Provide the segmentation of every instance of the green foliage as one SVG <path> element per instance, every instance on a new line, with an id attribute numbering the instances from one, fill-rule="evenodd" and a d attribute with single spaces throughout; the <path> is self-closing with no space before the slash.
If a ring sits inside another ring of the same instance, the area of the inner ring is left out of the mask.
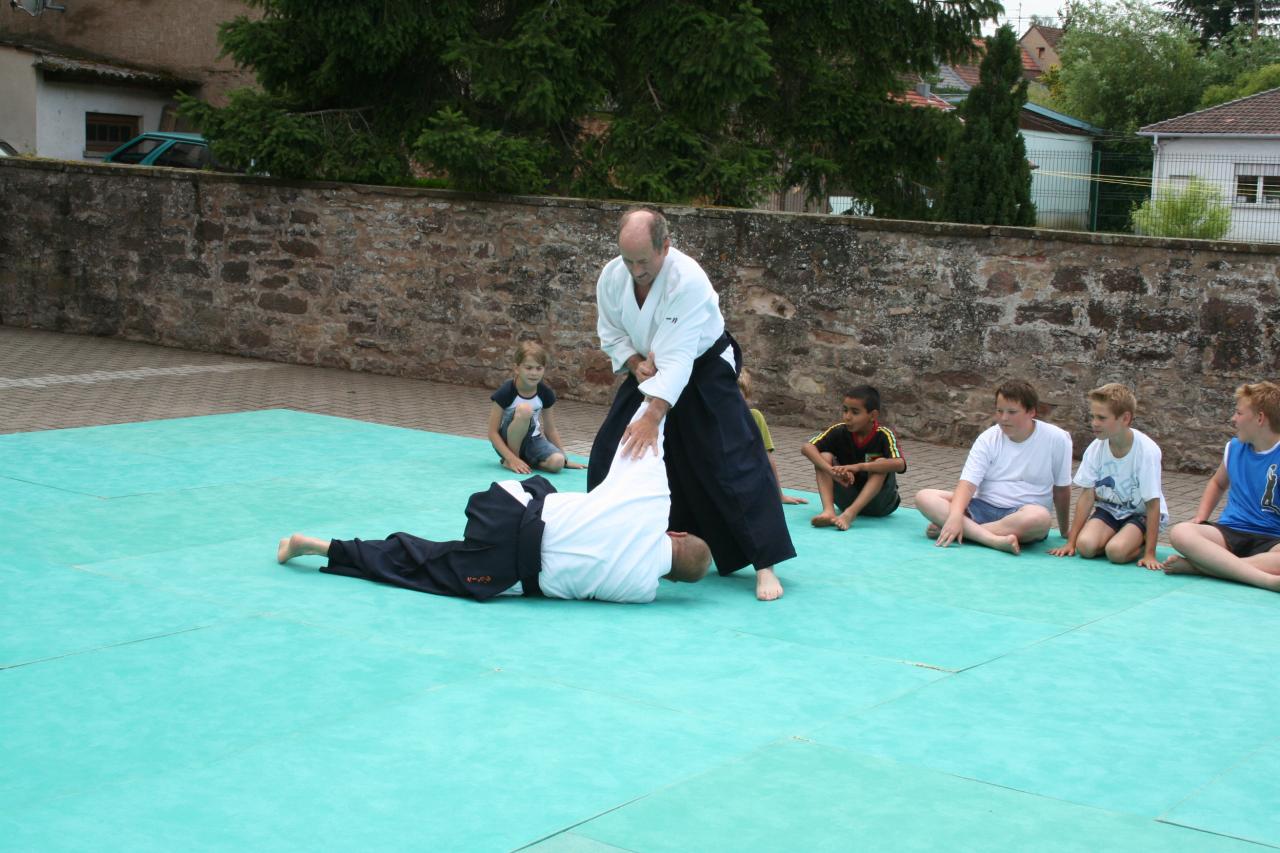
<path id="1" fill-rule="evenodd" d="M 1027 83 L 1022 74 L 1020 51 L 1012 28 L 1005 25 L 986 41 L 987 48 L 980 68 L 980 82 L 970 93 L 961 110 L 965 123 L 963 132 L 948 161 L 942 208 L 943 219 L 959 222 L 1031 226 L 1035 224 L 1035 208 L 1030 199 L 1031 176 L 1023 139 L 1018 130 L 1019 112 L 1026 101 Z"/>
<path id="2" fill-rule="evenodd" d="M 1244 73 L 1229 84 L 1213 85 L 1206 88 L 1201 98 L 1200 107 L 1204 108 L 1280 87 L 1280 63 L 1265 66 L 1254 71 Z"/>
<path id="3" fill-rule="evenodd" d="M 1227 234 L 1231 223 L 1231 208 L 1225 203 L 1222 191 L 1217 186 L 1193 177 L 1184 188 L 1163 190 L 1133 210 L 1132 220 L 1135 233 L 1156 236 L 1210 239 L 1221 239 Z"/>
<path id="4" fill-rule="evenodd" d="M 1062 65 L 1054 83 L 1053 96 L 1068 114 L 1113 131 L 1132 134 L 1141 126 L 1195 110 L 1206 81 L 1207 70 L 1197 53 L 1195 35 L 1185 24 L 1171 19 L 1140 0 L 1119 0 L 1115 3 L 1095 2 L 1073 6 L 1071 22 L 1058 47 Z"/>
<path id="5" fill-rule="evenodd" d="M 489 191 L 569 193 L 654 200 L 744 204 L 781 182 L 803 184 L 816 194 L 832 189 L 853 193 L 887 211 L 917 209 L 955 127 L 955 118 L 908 108 L 891 97 L 907 74 L 934 72 L 938 60 L 964 57 L 983 22 L 1000 11 L 998 0 L 602 0 L 587 4 L 552 0 L 248 0 L 262 12 L 260 19 L 237 18 L 220 30 L 225 52 L 256 73 L 263 91 L 237 94 L 221 109 L 188 101 L 186 109 L 225 161 L 282 176 L 405 183 L 413 159 L 458 187 Z"/>
<path id="6" fill-rule="evenodd" d="M 1252 28 L 1256 20 L 1260 29 L 1274 23 L 1280 16 L 1280 0 L 1166 0 L 1161 5 L 1170 10 L 1170 17 L 1186 25 L 1198 33 L 1202 46 L 1206 48 L 1211 44 L 1227 37 L 1234 30 L 1241 28 Z"/>

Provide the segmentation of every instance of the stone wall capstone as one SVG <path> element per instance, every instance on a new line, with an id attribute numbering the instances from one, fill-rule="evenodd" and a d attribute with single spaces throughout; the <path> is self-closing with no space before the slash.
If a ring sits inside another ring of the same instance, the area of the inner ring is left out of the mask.
<path id="1" fill-rule="evenodd" d="M 171 346 L 489 387 L 506 378 L 515 341 L 537 337 L 554 352 L 549 381 L 567 398 L 606 403 L 617 382 L 595 339 L 594 279 L 611 256 L 621 203 L 561 198 L 478 196 L 441 191 L 278 181 L 223 174 L 4 158 L 0 171 L 0 324 L 110 336 Z M 1140 402 L 1136 425 L 1161 443 L 1168 468 L 1207 470 L 1220 458 L 1236 385 L 1280 374 L 1280 247 L 693 207 L 666 207 L 676 245 L 704 264 L 755 379 L 756 403 L 777 423 L 818 428 L 838 419 L 842 389 L 865 381 L 879 387 L 886 421 L 907 437 L 964 445 L 991 421 L 993 385 L 1004 376 L 1023 376 L 1038 386 L 1054 420 L 1075 435 L 1077 455 L 1090 440 L 1084 391 L 1110 380 L 1132 385 Z"/>

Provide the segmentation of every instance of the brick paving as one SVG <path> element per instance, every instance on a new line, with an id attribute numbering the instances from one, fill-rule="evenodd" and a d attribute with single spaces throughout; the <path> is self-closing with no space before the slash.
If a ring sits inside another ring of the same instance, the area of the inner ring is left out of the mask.
<path id="1" fill-rule="evenodd" d="M 397 426 L 482 438 L 486 435 L 490 390 L 333 369 L 298 366 L 110 339 L 0 326 L 0 434 L 225 413 L 271 408 L 286 408 Z M 899 478 L 905 505 L 911 506 L 914 492 L 924 487 L 952 488 L 963 466 L 966 450 L 903 438 L 902 445 L 910 468 Z M 813 430 L 771 424 L 780 478 L 787 489 L 814 490 L 812 467 L 798 451 Z M 585 456 L 605 408 L 564 399 L 557 404 L 560 431 L 569 452 Z M 1165 471 L 1164 486 L 1172 520 L 1186 519 L 1195 511 L 1207 477 Z"/>

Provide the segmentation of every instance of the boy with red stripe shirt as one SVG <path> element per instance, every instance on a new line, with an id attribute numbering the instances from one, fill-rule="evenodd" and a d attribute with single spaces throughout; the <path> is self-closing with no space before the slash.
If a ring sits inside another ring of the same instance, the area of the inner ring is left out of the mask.
<path id="1" fill-rule="evenodd" d="M 890 429 L 879 424 L 880 394 L 873 386 L 861 385 L 844 394 L 843 420 L 816 435 L 802 447 L 802 454 L 813 463 L 823 511 L 810 520 L 814 526 L 847 530 L 859 514 L 874 517 L 888 516 L 900 505 L 895 475 L 906 471 L 906 466 L 895 435 Z"/>

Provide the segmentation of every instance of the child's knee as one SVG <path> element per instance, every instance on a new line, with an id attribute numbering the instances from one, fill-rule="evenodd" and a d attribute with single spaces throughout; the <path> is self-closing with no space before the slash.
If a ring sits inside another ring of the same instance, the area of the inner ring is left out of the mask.
<path id="1" fill-rule="evenodd" d="M 1191 522 L 1181 522 L 1174 525 L 1169 531 L 1169 536 L 1170 542 L 1175 548 L 1179 548 L 1192 537 L 1197 535 L 1195 528 L 1199 526 Z"/>
<path id="2" fill-rule="evenodd" d="M 557 453 L 549 456 L 542 461 L 538 467 L 550 473 L 557 473 L 561 471 L 565 464 L 565 457 L 561 454 Z"/>
<path id="3" fill-rule="evenodd" d="M 527 421 L 532 417 L 533 409 L 531 405 L 526 403 L 521 403 L 516 406 L 513 412 L 513 420 L 518 420 Z"/>
<path id="4" fill-rule="evenodd" d="M 1086 539 L 1082 538 L 1077 541 L 1077 555 L 1085 559 L 1094 559 L 1101 555 L 1104 551 L 1106 546 L 1096 540 Z"/>
<path id="5" fill-rule="evenodd" d="M 1110 562 L 1116 564 L 1122 564 L 1130 562 L 1132 558 L 1132 548 L 1121 542 L 1117 538 L 1113 538 L 1105 547 L 1105 555 Z"/>

